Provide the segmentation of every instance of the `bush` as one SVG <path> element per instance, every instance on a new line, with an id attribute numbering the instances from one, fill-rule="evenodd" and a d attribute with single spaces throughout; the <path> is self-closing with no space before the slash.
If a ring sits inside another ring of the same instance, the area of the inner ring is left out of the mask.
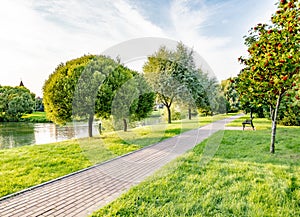
<path id="1" fill-rule="evenodd" d="M 284 117 L 283 118 L 279 120 L 279 123 L 286 126 L 300 126 L 300 118 L 298 114 L 298 116 L 294 113 L 289 113 L 288 111 L 284 113 Z"/>

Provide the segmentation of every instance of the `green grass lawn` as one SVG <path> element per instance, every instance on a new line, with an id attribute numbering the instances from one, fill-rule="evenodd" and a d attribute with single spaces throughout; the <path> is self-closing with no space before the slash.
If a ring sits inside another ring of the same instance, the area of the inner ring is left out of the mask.
<path id="1" fill-rule="evenodd" d="M 4 196 L 53 179 L 79 170 L 138 149 L 152 144 L 162 140 L 176 135 L 180 133 L 228 116 L 224 115 L 217 115 L 219 116 L 200 117 L 200 124 L 199 119 L 195 118 L 191 120 L 175 121 L 171 124 L 158 126 L 154 127 L 148 126 L 131 129 L 127 132 L 106 132 L 100 137 L 78 139 L 50 144 L 18 147 L 10 149 L 0 150 L 0 197 Z"/>
<path id="2" fill-rule="evenodd" d="M 45 123 L 50 122 L 46 117 L 46 113 L 44 112 L 34 112 L 31 114 L 26 114 L 22 116 L 22 120 L 26 122 L 41 123 Z"/>
<path id="3" fill-rule="evenodd" d="M 223 139 L 217 153 L 207 165 L 202 165 L 203 151 L 206 143 L 218 138 L 223 132 L 219 131 L 210 139 L 204 141 L 189 152 L 167 165 L 153 176 L 132 189 L 113 202 L 93 214 L 93 216 L 170 216 L 263 216 L 300 216 L 300 128 L 280 127 L 278 131 L 276 147 L 276 151 L 274 155 L 269 154 L 270 131 L 268 129 L 253 131 L 225 131 Z"/>

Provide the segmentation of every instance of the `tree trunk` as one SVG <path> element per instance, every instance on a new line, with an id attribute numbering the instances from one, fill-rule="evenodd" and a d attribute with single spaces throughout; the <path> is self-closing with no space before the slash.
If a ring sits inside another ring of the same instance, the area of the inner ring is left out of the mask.
<path id="1" fill-rule="evenodd" d="M 253 113 L 251 107 L 250 109 L 250 119 L 254 118 L 253 117 Z"/>
<path id="2" fill-rule="evenodd" d="M 94 118 L 94 115 L 93 114 L 89 114 L 88 125 L 88 131 L 89 137 L 90 137 L 94 136 L 92 134 L 92 126 Z"/>
<path id="3" fill-rule="evenodd" d="M 168 122 L 170 125 L 171 121 L 171 111 L 170 106 L 165 106 L 167 107 L 168 115 Z"/>
<path id="4" fill-rule="evenodd" d="M 128 124 L 127 126 L 127 121 L 124 117 L 123 121 L 124 125 L 124 132 L 127 132 Z"/>
<path id="5" fill-rule="evenodd" d="M 270 149 L 270 153 L 274 154 L 275 152 L 275 142 L 276 136 L 277 122 L 277 118 L 279 106 L 280 104 L 281 96 L 279 96 L 277 100 L 275 109 L 272 109 L 271 115 L 272 123 L 271 140 Z"/>
<path id="6" fill-rule="evenodd" d="M 189 108 L 188 111 L 189 120 L 191 120 L 192 119 L 191 108 Z"/>

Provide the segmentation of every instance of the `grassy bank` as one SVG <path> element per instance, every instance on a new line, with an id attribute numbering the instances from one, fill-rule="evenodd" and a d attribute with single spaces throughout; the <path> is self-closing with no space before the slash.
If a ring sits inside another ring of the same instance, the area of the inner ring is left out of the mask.
<path id="1" fill-rule="evenodd" d="M 269 154 L 269 130 L 245 131 L 225 131 L 222 142 L 214 158 L 205 166 L 201 165 L 202 154 L 207 140 L 198 145 L 191 151 L 166 166 L 150 178 L 130 190 L 118 199 L 92 215 L 95 216 L 194 216 L 300 216 L 300 128 L 279 127 L 278 132 L 276 153 L 273 155 Z M 222 132 L 217 132 L 209 141 L 222 136 Z M 235 123 L 240 123 L 240 120 Z"/>
<path id="2" fill-rule="evenodd" d="M 22 121 L 36 123 L 48 123 L 52 121 L 49 121 L 46 117 L 46 113 L 44 112 L 34 112 L 31 114 L 27 114 L 22 116 Z"/>
<path id="3" fill-rule="evenodd" d="M 47 181 L 79 170 L 115 157 L 152 144 L 167 138 L 171 137 L 188 130 L 193 129 L 219 119 L 226 118 L 225 114 L 211 117 L 200 117 L 200 124 L 198 119 L 178 121 L 174 121 L 172 124 L 164 125 L 158 125 L 154 127 L 148 126 L 131 129 L 127 132 L 105 132 L 101 137 L 88 138 L 73 140 L 51 144 L 28 146 L 4 150 L 0 150 L 0 163 L 1 167 L 0 174 L 0 197 L 4 196 Z"/>

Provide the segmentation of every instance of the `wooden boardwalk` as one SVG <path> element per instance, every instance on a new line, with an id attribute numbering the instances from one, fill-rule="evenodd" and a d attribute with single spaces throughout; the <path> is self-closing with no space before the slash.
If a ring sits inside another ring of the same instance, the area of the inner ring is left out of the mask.
<path id="1" fill-rule="evenodd" d="M 0 198 L 0 216 L 3 217 L 50 216 L 87 216 L 96 210 L 115 199 L 134 185 L 136 185 L 150 175 L 169 162 L 192 148 L 218 130 L 225 129 L 225 124 L 241 116 L 241 114 L 233 117 L 218 121 L 200 128 L 186 132 L 175 137 L 168 139 L 156 144 L 106 162 L 75 173 L 40 185 L 6 197 Z"/>

